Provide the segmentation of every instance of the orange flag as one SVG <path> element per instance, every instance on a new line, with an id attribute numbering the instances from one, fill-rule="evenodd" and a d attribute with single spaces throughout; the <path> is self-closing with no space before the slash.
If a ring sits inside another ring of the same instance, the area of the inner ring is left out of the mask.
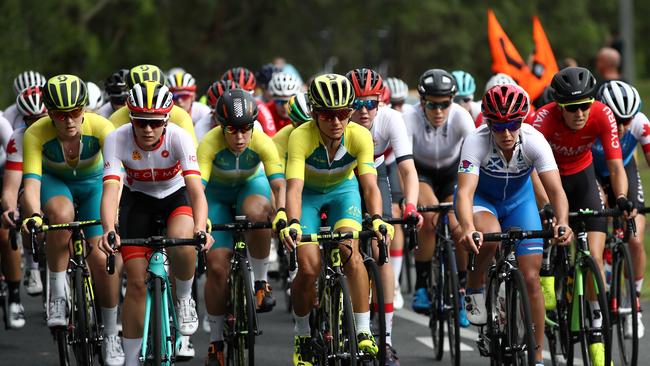
<path id="1" fill-rule="evenodd" d="M 542 93 L 544 88 L 550 84 L 553 77 L 559 70 L 554 54 L 544 30 L 537 16 L 533 16 L 533 30 L 534 50 L 531 74 L 533 82 L 531 83 L 529 93 L 531 98 L 535 99 Z"/>
<path id="2" fill-rule="evenodd" d="M 492 57 L 492 71 L 495 73 L 504 73 L 509 75 L 519 83 L 529 74 L 529 69 L 514 45 L 504 31 L 497 19 L 492 10 L 488 8 L 488 36 L 490 49 Z"/>

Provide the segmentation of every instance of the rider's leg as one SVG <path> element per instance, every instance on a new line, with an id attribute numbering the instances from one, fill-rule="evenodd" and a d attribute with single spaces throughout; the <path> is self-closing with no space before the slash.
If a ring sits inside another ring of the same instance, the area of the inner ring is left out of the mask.
<path id="1" fill-rule="evenodd" d="M 125 269 L 128 278 L 125 297 L 122 306 L 122 320 L 124 344 L 125 361 L 125 365 L 139 365 L 139 355 L 143 332 L 145 309 L 147 285 L 146 284 L 146 269 L 148 265 L 148 261 L 144 258 L 144 254 L 133 258 L 125 257 Z"/>
<path id="2" fill-rule="evenodd" d="M 434 213 L 422 213 L 425 222 L 419 232 L 418 239 L 418 247 L 415 251 L 416 279 L 415 289 L 422 288 L 428 288 L 431 270 L 430 265 L 435 248 L 435 228 L 437 221 L 438 215 Z M 420 182 L 419 187 L 418 205 L 437 205 L 439 202 L 430 185 Z"/>
<path id="3" fill-rule="evenodd" d="M 47 238 L 46 253 L 47 263 L 50 270 L 50 299 L 64 298 L 67 293 L 66 286 L 66 271 L 68 266 L 69 256 L 69 241 L 71 236 L 69 231 L 52 231 L 47 233 Z M 47 201 L 44 207 L 44 211 L 50 224 L 58 224 L 70 222 L 74 220 L 74 207 L 70 197 L 59 195 L 51 198 Z"/>
<path id="4" fill-rule="evenodd" d="M 291 294 L 300 294 L 300 296 L 292 296 L 292 302 L 295 324 L 295 335 L 300 336 L 310 336 L 309 315 L 316 298 L 316 289 L 315 284 L 321 271 L 321 259 L 319 246 L 314 243 L 301 243 L 297 249 L 297 273 L 292 283 Z"/>
<path id="5" fill-rule="evenodd" d="M 21 266 L 21 252 L 19 249 L 13 250 L 9 240 L 9 229 L 0 229 L 0 255 L 2 267 L 1 269 L 9 288 L 9 303 L 20 303 L 20 282 L 22 277 Z"/>
<path id="6" fill-rule="evenodd" d="M 229 273 L 230 260 L 232 253 L 230 241 L 226 242 L 221 241 L 215 237 L 215 243 L 207 255 L 207 276 L 205 284 L 205 297 L 206 309 L 210 326 L 210 342 L 223 341 L 223 327 L 226 310 L 226 303 L 229 295 L 227 281 Z M 227 243 L 227 246 L 222 244 Z"/>

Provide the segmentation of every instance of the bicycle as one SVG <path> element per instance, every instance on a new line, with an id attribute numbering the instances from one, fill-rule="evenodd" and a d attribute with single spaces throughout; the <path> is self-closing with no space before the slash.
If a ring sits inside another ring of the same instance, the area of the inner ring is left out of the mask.
<path id="1" fill-rule="evenodd" d="M 147 247 L 153 250 L 148 260 L 147 274 L 148 273 L 142 345 L 140 356 L 140 361 L 147 365 L 157 366 L 159 365 L 168 366 L 174 363 L 176 350 L 180 347 L 181 335 L 168 276 L 165 267 L 166 254 L 163 249 L 178 246 L 194 246 L 199 253 L 199 267 L 205 267 L 205 258 L 201 250 L 206 241 L 205 235 L 200 235 L 196 238 L 188 239 L 166 238 L 162 236 L 152 236 L 148 238 L 132 239 L 121 239 L 121 246 Z M 112 275 L 115 269 L 115 256 L 112 252 L 107 258 L 106 269 L 108 273 Z M 111 232 L 108 236 L 109 244 L 115 245 L 115 233 Z"/>
<path id="2" fill-rule="evenodd" d="M 68 272 L 71 290 L 71 309 L 67 326 L 50 328 L 57 342 L 60 365 L 92 365 L 96 361 L 102 364 L 101 349 L 103 328 L 98 319 L 97 307 L 95 303 L 91 274 L 86 263 L 85 240 L 82 229 L 89 226 L 101 225 L 101 220 L 91 220 L 87 221 L 76 221 L 64 224 L 45 224 L 36 228 L 32 220 L 27 222 L 33 256 L 37 251 L 36 234 L 56 230 L 72 230 L 71 240 L 72 244 L 72 252 L 70 256 Z"/>
<path id="3" fill-rule="evenodd" d="M 228 282 L 230 294 L 227 305 L 227 310 L 224 331 L 226 347 L 226 362 L 231 365 L 254 365 L 255 361 L 254 347 L 255 343 L 255 336 L 263 334 L 259 328 L 251 277 L 252 270 L 248 259 L 247 246 L 244 235 L 246 231 L 272 228 L 272 224 L 268 222 L 251 222 L 246 220 L 246 216 L 235 216 L 234 223 L 212 225 L 212 231 L 234 231 L 233 238 L 234 250 L 231 260 Z"/>
<path id="4" fill-rule="evenodd" d="M 547 239 L 555 236 L 554 230 L 543 230 L 523 231 L 519 228 L 513 227 L 504 232 L 482 234 L 484 242 L 501 242 L 501 246 L 497 252 L 496 261 L 488 270 L 486 293 L 487 323 L 480 327 L 479 337 L 477 343 L 479 351 L 482 356 L 491 358 L 491 365 L 501 365 L 505 364 L 520 365 L 534 365 L 536 345 L 529 299 L 523 276 L 519 270 L 515 254 L 516 243 L 524 239 L 542 238 Z M 474 271 L 475 254 L 471 252 L 469 256 L 469 270 Z M 477 243 L 479 238 L 475 233 L 474 239 Z"/>

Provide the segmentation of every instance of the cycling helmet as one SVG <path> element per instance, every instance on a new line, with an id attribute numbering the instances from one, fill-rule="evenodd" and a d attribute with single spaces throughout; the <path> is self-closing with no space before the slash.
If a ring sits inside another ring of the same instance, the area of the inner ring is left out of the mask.
<path id="1" fill-rule="evenodd" d="M 302 86 L 301 81 L 296 78 L 293 74 L 282 72 L 276 72 L 272 77 L 269 83 L 268 88 L 269 93 L 274 97 L 289 97 L 299 92 Z"/>
<path id="2" fill-rule="evenodd" d="M 633 117 L 639 110 L 641 102 L 638 91 L 633 86 L 621 81 L 613 80 L 607 82 L 601 86 L 597 93 L 597 99 L 608 105 L 618 119 L 628 119 Z"/>
<path id="3" fill-rule="evenodd" d="M 29 70 L 21 73 L 14 78 L 13 85 L 14 91 L 18 96 L 24 88 L 34 86 L 44 86 L 46 83 L 46 79 L 43 75 L 35 71 Z"/>
<path id="4" fill-rule="evenodd" d="M 567 103 L 581 100 L 582 99 L 592 98 L 596 90 L 596 79 L 588 69 L 580 67 L 568 67 L 561 70 L 554 75 L 551 83 L 552 93 L 554 100 L 559 103 Z"/>
<path id="5" fill-rule="evenodd" d="M 485 89 L 486 92 L 490 89 L 497 85 L 517 85 L 517 83 L 513 78 L 506 74 L 502 73 L 498 73 L 490 77 L 490 78 L 486 84 Z"/>
<path id="6" fill-rule="evenodd" d="M 103 95 L 101 90 L 95 83 L 91 82 L 86 83 L 88 94 L 88 101 L 87 108 L 90 110 L 95 111 L 99 109 L 103 104 Z"/>
<path id="7" fill-rule="evenodd" d="M 242 127 L 254 123 L 258 114 L 258 109 L 256 99 L 248 92 L 241 89 L 226 90 L 218 100 L 215 109 L 219 122 L 225 126 Z"/>
<path id="8" fill-rule="evenodd" d="M 388 87 L 384 87 L 383 89 L 382 87 L 382 92 L 380 96 L 380 102 L 386 105 L 390 104 L 391 92 L 389 88 Z"/>
<path id="9" fill-rule="evenodd" d="M 241 87 L 235 82 L 231 80 L 220 80 L 213 83 L 210 87 L 207 92 L 208 99 L 207 102 L 210 107 L 215 108 L 218 100 L 225 91 L 235 89 L 241 89 Z"/>
<path id="10" fill-rule="evenodd" d="M 540 95 L 538 98 L 533 101 L 533 104 L 535 108 L 540 108 L 545 105 L 550 103 L 553 102 L 552 91 L 552 90 L 549 85 L 547 86 Z"/>
<path id="11" fill-rule="evenodd" d="M 134 84 L 140 83 L 144 81 L 153 81 L 164 85 L 165 81 L 164 75 L 160 69 L 156 66 L 147 64 L 144 64 L 133 67 L 130 71 L 126 79 L 129 88 L 133 88 Z"/>
<path id="12" fill-rule="evenodd" d="M 158 83 L 154 81 L 146 81 L 135 84 L 129 92 L 126 104 L 130 112 L 151 113 L 164 114 L 169 113 L 174 105 L 173 100 L 173 95 L 167 86 Z"/>
<path id="13" fill-rule="evenodd" d="M 31 86 L 33 87 L 28 87 L 21 92 L 16 99 L 16 106 L 21 115 L 25 117 L 40 116 L 46 114 L 47 110 L 44 103 L 42 90 L 42 86 Z"/>
<path id="14" fill-rule="evenodd" d="M 408 86 L 404 81 L 398 78 L 390 77 L 386 79 L 385 78 L 384 83 L 390 91 L 390 103 L 403 103 L 408 96 L 409 91 Z"/>
<path id="15" fill-rule="evenodd" d="M 254 91 L 256 86 L 256 81 L 255 77 L 252 72 L 248 69 L 243 67 L 236 67 L 229 70 L 222 75 L 221 80 L 230 80 L 234 81 L 240 85 L 243 90 L 250 91 Z"/>
<path id="16" fill-rule="evenodd" d="M 381 95 L 384 87 L 382 78 L 380 74 L 369 68 L 360 68 L 349 71 L 346 76 L 353 86 L 356 97 L 361 97 L 377 95 Z"/>
<path id="17" fill-rule="evenodd" d="M 167 84 L 171 91 L 189 91 L 193 92 L 196 91 L 196 83 L 195 79 L 191 74 L 184 71 L 180 71 L 168 75 L 167 80 Z"/>
<path id="18" fill-rule="evenodd" d="M 130 71 L 126 69 L 120 69 L 109 76 L 106 80 L 104 86 L 105 86 L 105 90 L 109 96 L 120 96 L 126 94 L 128 90 L 126 79 Z"/>
<path id="19" fill-rule="evenodd" d="M 62 74 L 53 77 L 49 79 L 43 89 L 44 102 L 46 107 L 49 111 L 69 111 L 81 107 L 86 107 L 88 100 L 88 94 L 86 85 L 80 78 L 74 75 Z"/>
<path id="20" fill-rule="evenodd" d="M 441 69 L 431 69 L 424 72 L 420 78 L 418 84 L 418 91 L 421 96 L 427 95 L 434 96 L 454 96 L 457 91 L 457 86 L 454 77 L 446 71 Z"/>
<path id="21" fill-rule="evenodd" d="M 506 122 L 515 119 L 522 119 L 526 117 L 529 111 L 529 98 L 527 93 L 520 87 L 516 85 L 497 85 L 488 90 L 483 98 L 481 109 L 483 117 L 491 121 Z"/>
<path id="22" fill-rule="evenodd" d="M 281 71 L 281 69 L 271 63 L 269 63 L 262 66 L 255 74 L 255 78 L 259 86 L 264 88 L 268 87 L 270 81 L 273 75 L 274 74 Z"/>
<path id="23" fill-rule="evenodd" d="M 312 120 L 310 106 L 309 108 L 307 93 L 299 92 L 291 97 L 288 102 L 286 106 L 288 115 L 292 122 L 295 127 L 299 126 L 301 124 Z"/>
<path id="24" fill-rule="evenodd" d="M 457 71 L 452 71 L 452 75 L 456 81 L 458 89 L 457 95 L 464 97 L 469 96 L 473 96 L 476 90 L 476 86 L 475 81 L 471 74 L 460 70 L 455 70 Z"/>
<path id="25" fill-rule="evenodd" d="M 349 80 L 344 76 L 336 74 L 323 74 L 314 78 L 309 87 L 309 100 L 312 109 L 332 109 L 349 108 L 355 98 L 355 94 L 352 86 Z"/>
<path id="26" fill-rule="evenodd" d="M 185 73 L 186 72 L 184 68 L 180 67 L 173 67 L 168 70 L 167 69 L 166 75 L 172 75 L 181 72 Z"/>

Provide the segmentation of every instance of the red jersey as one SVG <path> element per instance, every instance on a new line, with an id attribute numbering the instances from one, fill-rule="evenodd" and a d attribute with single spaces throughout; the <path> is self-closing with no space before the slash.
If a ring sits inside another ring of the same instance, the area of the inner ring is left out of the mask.
<path id="1" fill-rule="evenodd" d="M 271 137 L 275 135 L 278 131 L 275 126 L 274 120 L 270 110 L 263 101 L 257 99 L 258 114 L 257 119 L 260 123 L 264 132 Z"/>
<path id="2" fill-rule="evenodd" d="M 598 137 L 603 144 L 606 160 L 623 159 L 618 134 L 618 129 L 614 115 L 610 108 L 601 102 L 595 101 L 591 107 L 588 119 L 584 127 L 579 130 L 569 129 L 564 122 L 561 111 L 554 102 L 546 105 L 537 110 L 535 114 L 527 117 L 526 122 L 532 125 L 544 135 L 551 146 L 561 175 L 573 175 L 586 169 L 593 161 L 591 146 Z"/>
<path id="3" fill-rule="evenodd" d="M 266 105 L 272 116 L 275 124 L 276 131 L 279 131 L 284 127 L 293 123 L 290 118 L 288 117 L 283 117 L 279 115 L 275 106 L 275 101 L 271 101 L 266 103 Z"/>

